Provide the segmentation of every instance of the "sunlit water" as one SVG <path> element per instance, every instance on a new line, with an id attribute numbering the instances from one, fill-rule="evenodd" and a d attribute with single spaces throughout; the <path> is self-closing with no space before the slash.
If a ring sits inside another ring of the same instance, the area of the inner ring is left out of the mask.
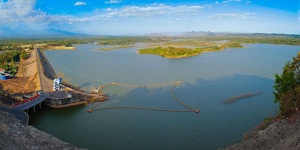
<path id="1" fill-rule="evenodd" d="M 300 47 L 283 45 L 259 44 L 245 45 L 247 48 L 237 49 L 228 49 L 218 52 L 206 53 L 193 57 L 181 59 L 169 59 L 158 56 L 148 55 L 139 55 L 136 48 L 128 48 L 104 52 L 98 51 L 99 46 L 89 44 L 77 45 L 77 51 L 44 51 L 57 73 L 61 71 L 72 84 L 78 85 L 88 91 L 93 87 L 113 82 L 130 84 L 145 85 L 177 81 L 182 81 L 181 85 L 175 88 L 174 95 L 192 108 L 199 109 L 201 113 L 178 113 L 128 109 L 119 109 L 96 111 L 92 113 L 86 112 L 92 105 L 61 109 L 55 109 L 45 108 L 30 116 L 30 124 L 41 130 L 48 132 L 56 137 L 79 147 L 91 149 L 192 149 L 218 149 L 237 142 L 242 138 L 243 134 L 261 122 L 268 116 L 275 115 L 278 107 L 273 101 L 273 95 L 274 73 L 281 73 L 281 69 L 286 61 L 291 60 L 297 53 Z M 103 89 L 110 96 L 110 100 L 99 106 L 136 106 L 153 107 L 169 109 L 186 109 L 171 98 L 170 93 L 170 86 L 149 89 L 121 87 L 114 86 Z M 262 95 L 240 100 L 232 104 L 222 104 L 224 99 L 242 94 L 252 93 L 258 91 L 264 91 Z"/>

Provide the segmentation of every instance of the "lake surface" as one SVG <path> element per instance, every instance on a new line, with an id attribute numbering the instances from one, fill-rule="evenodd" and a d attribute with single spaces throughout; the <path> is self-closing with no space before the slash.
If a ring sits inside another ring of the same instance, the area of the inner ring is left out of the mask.
<path id="1" fill-rule="evenodd" d="M 273 101 L 274 73 L 280 73 L 285 62 L 292 59 L 300 49 L 299 46 L 276 45 L 266 44 L 250 44 L 241 49 L 228 49 L 218 52 L 205 53 L 194 57 L 179 59 L 169 59 L 158 56 L 137 54 L 137 48 L 127 48 L 109 51 L 98 51 L 99 46 L 89 44 L 77 45 L 77 51 L 44 51 L 57 73 L 61 72 L 65 75 L 64 79 L 89 91 L 94 87 L 113 82 L 128 84 L 145 85 L 178 81 L 182 83 L 174 89 L 174 95 L 183 102 L 195 109 L 199 109 L 200 113 L 165 112 L 133 109 L 116 109 L 96 111 L 90 114 L 86 112 L 93 104 L 64 109 L 58 109 L 44 108 L 31 116 L 30 124 L 39 129 L 51 134 L 60 139 L 79 147 L 91 149 L 193 149 L 218 149 L 237 142 L 242 138 L 243 134 L 261 122 L 267 117 L 275 115 L 278 107 Z M 170 95 L 170 86 L 151 88 L 139 88 L 111 86 L 104 89 L 111 99 L 98 107 L 111 106 L 137 106 L 184 110 L 184 107 L 172 99 Z M 223 99 L 243 94 L 251 93 L 262 90 L 263 94 L 229 104 L 224 104 Z"/>

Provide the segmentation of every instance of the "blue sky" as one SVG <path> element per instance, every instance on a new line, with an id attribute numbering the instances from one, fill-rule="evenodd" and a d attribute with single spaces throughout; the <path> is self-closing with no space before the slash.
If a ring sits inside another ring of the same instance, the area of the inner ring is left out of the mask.
<path id="1" fill-rule="evenodd" d="M 277 33 L 296 34 L 300 34 L 300 0 L 192 0 L 188 1 L 176 0 L 137 0 L 57 0 L 0 0 L 0 35 L 10 31 L 42 33 L 50 29 L 60 30 L 78 33 L 97 35 L 133 35 L 154 33 L 167 32 L 208 31 L 217 32 Z"/>

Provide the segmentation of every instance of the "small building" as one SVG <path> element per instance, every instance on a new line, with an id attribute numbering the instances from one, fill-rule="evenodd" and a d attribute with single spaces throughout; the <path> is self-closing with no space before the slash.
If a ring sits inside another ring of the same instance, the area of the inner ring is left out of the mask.
<path id="1" fill-rule="evenodd" d="M 54 91 L 58 91 L 62 88 L 61 87 L 62 78 L 57 78 L 59 79 L 54 79 L 53 82 L 53 89 Z"/>
<path id="2" fill-rule="evenodd" d="M 5 69 L 1 68 L 0 69 L 0 74 L 4 74 L 5 73 Z"/>
<path id="3" fill-rule="evenodd" d="M 58 106 L 61 105 L 65 105 L 73 103 L 74 101 L 72 97 L 72 94 L 65 91 L 55 91 L 57 92 L 53 92 L 53 94 L 49 97 L 48 98 L 48 102 L 47 100 L 48 105 Z"/>
<path id="4" fill-rule="evenodd" d="M 9 75 L 7 74 L 6 74 L 2 73 L 4 74 L 0 73 L 0 80 L 5 80 L 9 79 Z"/>
<path id="5" fill-rule="evenodd" d="M 0 80 L 7 80 L 9 78 L 9 74 L 7 73 L 5 73 L 5 69 L 4 68 L 0 68 Z"/>

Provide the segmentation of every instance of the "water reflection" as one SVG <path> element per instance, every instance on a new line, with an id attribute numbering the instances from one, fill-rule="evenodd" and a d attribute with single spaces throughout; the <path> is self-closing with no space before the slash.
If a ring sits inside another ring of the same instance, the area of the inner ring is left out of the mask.
<path id="1" fill-rule="evenodd" d="M 141 85 L 146 85 L 158 83 L 172 82 L 180 80 L 182 84 L 174 89 L 174 95 L 188 105 L 196 109 L 200 109 L 200 113 L 175 113 L 129 109 L 117 109 L 98 111 L 91 113 L 86 112 L 92 105 L 68 109 L 45 109 L 32 115 L 31 124 L 38 128 L 74 145 L 90 149 L 217 149 L 240 140 L 245 132 L 259 123 L 266 117 L 276 114 L 277 105 L 273 103 L 273 83 L 275 73 L 280 73 L 283 65 L 287 60 L 291 60 L 292 56 L 296 55 L 300 47 L 294 46 L 263 44 L 246 45 L 245 49 L 228 49 L 214 53 L 207 53 L 185 59 L 167 59 L 157 56 L 136 54 L 137 48 L 127 48 L 116 51 L 108 51 L 104 53 L 95 52 L 99 47 L 95 45 L 85 44 L 77 46 L 77 51 L 45 51 L 46 55 L 56 71 L 61 71 L 76 85 L 81 85 L 85 90 L 89 90 L 93 87 L 113 82 Z M 111 106 L 135 106 L 154 107 L 168 109 L 186 109 L 170 97 L 170 86 L 150 89 L 121 87 L 113 86 L 103 90 L 110 96 L 110 100 L 100 105 L 100 107 Z M 223 104 L 223 99 L 234 96 L 263 90 L 261 95 L 241 100 L 228 105 Z"/>
<path id="2" fill-rule="evenodd" d="M 41 115 L 42 120 L 37 124 L 32 122 L 35 126 L 53 134 L 59 138 L 78 146 L 90 149 L 112 149 L 116 148 L 121 149 L 216 149 L 237 141 L 241 139 L 243 133 L 253 127 L 267 117 L 274 114 L 277 108 L 271 99 L 273 97 L 272 92 L 273 80 L 256 76 L 242 75 L 232 75 L 208 80 L 199 78 L 195 84 L 191 84 L 187 83 L 174 89 L 174 93 L 180 100 L 194 108 L 200 109 L 200 113 L 175 113 L 128 109 L 121 109 L 96 111 L 91 114 L 85 112 L 91 105 L 84 109 L 76 109 L 75 112 L 68 109 L 57 110 L 48 108 L 48 112 Z M 131 89 L 128 93 L 120 95 L 115 94 L 111 94 L 111 99 L 99 107 L 110 106 L 134 106 L 155 107 L 167 109 L 186 109 L 170 97 L 170 86 L 167 87 L 150 89 L 140 88 Z M 239 101 L 230 105 L 225 105 L 221 102 L 225 97 L 259 90 L 265 92 L 262 95 Z M 82 134 L 89 135 L 83 139 Z M 61 129 L 67 128 L 65 132 Z M 119 87 L 112 87 L 112 90 Z"/>

